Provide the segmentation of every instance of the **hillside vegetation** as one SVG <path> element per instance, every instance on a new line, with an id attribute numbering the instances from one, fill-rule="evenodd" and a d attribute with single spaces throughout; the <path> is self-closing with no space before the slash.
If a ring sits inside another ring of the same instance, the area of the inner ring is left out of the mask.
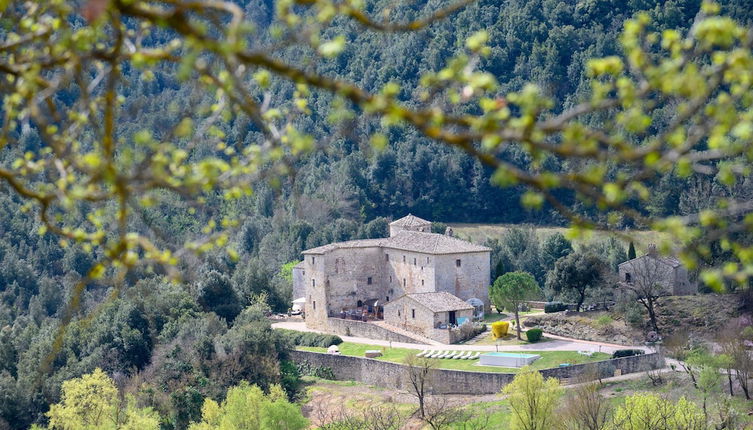
<path id="1" fill-rule="evenodd" d="M 104 68 L 100 62 L 39 76 L 62 84 L 52 95 L 9 65 L 7 51 L 25 43 L 45 43 L 46 32 L 15 40 L 18 28 L 36 32 L 37 26 L 16 17 L 27 9 L 68 4 L 73 12 L 57 21 L 85 34 L 80 41 L 67 33 L 59 37 L 101 60 L 112 54 L 89 40 L 101 34 L 88 30 L 105 7 L 143 5 L 147 2 L 93 0 L 62 2 L 0 1 L 0 67 L 4 115 L 0 145 L 0 341 L 0 429 L 28 429 L 32 424 L 48 425 L 50 405 L 61 403 L 63 382 L 102 369 L 142 407 L 156 412 L 162 430 L 183 430 L 202 419 L 202 404 L 224 399 L 229 388 L 244 381 L 297 402 L 304 395 L 298 368 L 287 360 L 291 344 L 269 326 L 268 313 L 287 311 L 291 297 L 291 270 L 303 250 L 336 241 L 386 236 L 388 222 L 409 212 L 434 221 L 451 222 L 565 225 L 567 220 L 545 203 L 540 211 L 527 211 L 521 202 L 524 186 L 502 188 L 491 185 L 492 170 L 459 150 L 429 141 L 414 129 L 402 126 L 388 128 L 389 144 L 377 151 L 366 138 L 382 127 L 380 119 L 364 115 L 335 126 L 330 119 L 341 115 L 331 93 L 313 90 L 306 108 L 311 115 L 291 115 L 290 123 L 312 137 L 296 143 L 315 146 L 310 155 L 279 164 L 263 159 L 260 168 L 272 163 L 274 174 L 254 176 L 253 190 L 215 189 L 203 182 L 210 176 L 223 179 L 221 162 L 230 159 L 235 146 L 256 148 L 265 133 L 251 115 L 232 114 L 204 130 L 208 137 L 178 139 L 168 154 L 156 143 L 185 131 L 184 115 L 221 113 L 214 93 L 184 76 L 184 50 L 152 67 L 150 57 Z M 419 32 L 383 34 L 366 30 L 350 20 L 337 18 L 319 35 L 323 40 L 340 34 L 348 41 L 339 57 L 325 61 L 306 48 L 276 44 L 275 12 L 282 0 L 238 0 L 233 3 L 247 13 L 258 32 L 243 41 L 252 47 L 277 46 L 275 57 L 334 78 L 345 78 L 372 92 L 392 81 L 400 85 L 399 99 L 411 98 L 423 74 L 441 68 L 476 30 L 487 29 L 490 53 L 478 66 L 496 76 L 501 92 L 521 89 L 526 82 L 538 83 L 553 100 L 555 113 L 586 97 L 591 90 L 584 67 L 588 59 L 616 54 L 624 21 L 646 10 L 657 30 L 690 28 L 699 12 L 700 0 L 576 0 L 479 0 Z M 745 180 L 729 190 L 700 175 L 680 176 L 670 171 L 649 184 L 650 201 L 625 203 L 639 212 L 659 216 L 693 214 L 721 195 L 750 196 L 753 184 Z M 38 171 L 33 159 L 54 152 L 45 139 L 62 136 L 58 126 L 38 127 L 27 117 L 7 122 L 5 114 L 39 115 L 34 109 L 17 109 L 18 98 L 39 99 L 38 94 L 49 96 L 49 106 L 87 125 L 71 127 L 81 133 L 54 148 L 95 173 L 89 181 L 64 172 L 69 165 L 52 163 L 49 171 Z M 177 262 L 172 271 L 141 260 L 145 250 L 105 249 L 125 230 L 149 239 L 163 250 L 177 249 L 222 227 L 225 219 L 239 219 L 233 232 L 216 240 L 233 252 L 161 253 L 155 258 Z M 166 179 L 131 200 L 124 197 L 132 189 L 119 183 L 101 186 L 102 193 L 121 192 L 118 203 L 97 195 L 98 180 L 116 178 L 117 169 L 98 172 L 105 160 L 127 163 L 135 179 L 150 172 L 140 164 L 160 159 L 166 170 L 189 177 L 178 186 Z M 65 239 L 41 225 L 39 206 L 29 205 L 28 196 L 40 190 L 20 188 L 5 169 L 23 169 L 31 181 L 46 181 L 58 206 L 45 215 L 70 230 L 72 238 Z M 516 267 L 531 269 L 542 285 L 554 262 L 496 243 L 493 258 L 495 276 Z M 448 2 L 436 0 L 411 2 L 368 0 L 366 11 L 400 22 L 427 15 Z M 67 72 L 103 83 L 110 72 L 121 77 L 106 93 L 94 92 L 91 97 L 108 99 L 114 108 L 90 113 L 84 86 Z M 300 90 L 287 80 L 272 78 L 263 96 L 287 108 Z M 526 172 L 540 168 L 518 145 L 507 145 L 499 156 Z M 138 42 L 147 48 L 168 43 L 179 35 L 158 25 L 139 34 Z M 753 21 L 749 0 L 723 1 L 722 12 L 748 24 Z M 552 191 L 573 211 L 606 220 L 597 207 L 579 204 L 573 191 Z M 69 55 L 55 48 L 23 51 L 32 58 L 29 74 L 49 65 L 46 55 Z M 118 151 L 107 149 L 107 157 L 98 157 L 99 137 L 108 129 L 117 135 Z M 503 234 L 461 225 L 458 232 L 482 243 Z M 111 253 L 123 255 L 129 270 L 98 270 Z M 556 172 L 577 172 L 582 166 L 550 157 L 546 168 Z M 620 243 L 599 244 L 612 266 L 625 252 Z M 186 173 L 184 165 L 207 154 L 219 154 L 216 160 Z M 92 229 L 102 234 L 86 246 L 77 246 L 77 238 L 88 237 Z M 723 262 L 724 252 L 717 245 L 708 264 Z M 129 219 L 118 219 L 118 205 L 133 210 Z M 22 93 L 7 97 L 6 87 L 22 85 Z M 618 220 L 615 227 L 639 229 L 632 221 Z M 672 112 L 657 112 L 657 122 L 666 121 Z M 181 199 L 188 188 L 199 190 L 191 199 Z M 71 201 L 68 197 L 86 194 L 91 198 Z M 224 192 L 241 196 L 229 201 Z M 685 316 L 669 312 L 668 320 Z M 103 225 L 100 217 L 117 220 Z M 637 233 L 648 241 L 652 233 Z"/>

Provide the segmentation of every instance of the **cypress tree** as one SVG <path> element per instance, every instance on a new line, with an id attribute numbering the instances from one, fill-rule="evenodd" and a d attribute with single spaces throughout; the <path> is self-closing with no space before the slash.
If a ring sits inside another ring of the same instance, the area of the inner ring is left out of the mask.
<path id="1" fill-rule="evenodd" d="M 628 260 L 635 259 L 636 257 L 636 253 L 634 245 L 632 241 L 631 241 L 629 245 L 628 254 Z"/>

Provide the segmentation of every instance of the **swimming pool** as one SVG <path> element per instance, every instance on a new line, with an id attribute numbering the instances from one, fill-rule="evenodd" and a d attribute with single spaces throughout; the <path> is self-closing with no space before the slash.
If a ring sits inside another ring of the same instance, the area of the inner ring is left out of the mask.
<path id="1" fill-rule="evenodd" d="M 511 353 L 499 352 L 491 352 L 483 354 L 479 357 L 479 365 L 510 367 L 522 367 L 531 364 L 540 357 L 540 355 L 534 354 Z"/>

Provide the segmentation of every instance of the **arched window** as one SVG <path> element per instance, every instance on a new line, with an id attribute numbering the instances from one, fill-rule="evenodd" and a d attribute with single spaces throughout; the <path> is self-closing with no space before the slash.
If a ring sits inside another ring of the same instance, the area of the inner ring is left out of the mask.
<path id="1" fill-rule="evenodd" d="M 357 307 L 361 307 L 363 306 L 363 302 L 360 300 L 358 300 L 357 303 Z"/>

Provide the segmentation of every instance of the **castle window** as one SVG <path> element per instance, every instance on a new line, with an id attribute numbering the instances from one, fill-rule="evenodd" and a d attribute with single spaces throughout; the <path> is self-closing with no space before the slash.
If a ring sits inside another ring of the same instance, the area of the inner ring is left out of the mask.
<path id="1" fill-rule="evenodd" d="M 428 256 L 426 259 L 426 260 L 427 265 L 430 261 Z"/>
<path id="2" fill-rule="evenodd" d="M 397 312 L 398 317 L 402 316 L 401 315 L 401 311 L 399 309 Z"/>
<path id="3" fill-rule="evenodd" d="M 403 286 L 405 287 L 407 282 L 405 277 L 403 280 Z"/>
<path id="4" fill-rule="evenodd" d="M 417 260 L 414 256 L 414 263 L 413 261 L 414 267 L 417 263 Z"/>
<path id="5" fill-rule="evenodd" d="M 421 283 L 421 285 L 424 286 L 424 281 L 422 278 Z"/>
<path id="6" fill-rule="evenodd" d="M 313 309 L 316 310 L 316 301 L 313 301 Z"/>
<path id="7" fill-rule="evenodd" d="M 390 274 L 389 280 L 390 284 L 393 280 L 393 279 L 391 275 Z"/>
<path id="8" fill-rule="evenodd" d="M 315 257 L 312 256 L 311 262 L 313 266 L 314 263 L 315 265 Z"/>
<path id="9" fill-rule="evenodd" d="M 363 302 L 360 300 L 358 300 L 357 303 L 357 307 L 359 308 L 363 306 Z"/>
<path id="10" fill-rule="evenodd" d="M 412 318 L 415 319 L 415 309 L 412 309 Z"/>
<path id="11" fill-rule="evenodd" d="M 630 282 L 632 281 L 631 276 L 631 274 L 626 272 L 625 275 L 625 280 L 626 282 Z"/>
<path id="12" fill-rule="evenodd" d="M 389 261 L 389 254 L 385 254 L 385 261 Z"/>
<path id="13" fill-rule="evenodd" d="M 420 270 L 423 271 L 423 266 L 421 266 Z"/>
<path id="14" fill-rule="evenodd" d="M 367 279 L 367 283 L 368 285 L 372 285 L 372 277 L 368 277 Z"/>
<path id="15" fill-rule="evenodd" d="M 316 285 L 315 279 L 312 279 L 312 287 L 315 287 Z"/>
<path id="16" fill-rule="evenodd" d="M 386 302 L 389 302 L 389 296 L 386 296 Z"/>
<path id="17" fill-rule="evenodd" d="M 407 262 L 406 261 L 406 257 L 407 256 L 403 255 L 403 263 Z"/>
<path id="18" fill-rule="evenodd" d="M 462 260 L 458 259 L 456 261 L 456 267 L 461 267 L 461 261 Z"/>

